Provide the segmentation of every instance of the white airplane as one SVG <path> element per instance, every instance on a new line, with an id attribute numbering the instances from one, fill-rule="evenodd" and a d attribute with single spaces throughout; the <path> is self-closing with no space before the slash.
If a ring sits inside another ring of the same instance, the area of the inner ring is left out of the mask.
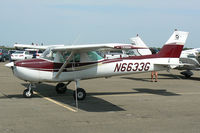
<path id="1" fill-rule="evenodd" d="M 148 47 L 139 36 L 138 34 L 136 37 L 130 38 L 131 44 L 135 46 L 146 47 L 146 49 L 138 49 L 130 50 L 131 52 L 132 50 L 135 56 L 148 55 L 152 54 L 152 53 Z"/>
<path id="2" fill-rule="evenodd" d="M 200 70 L 200 48 L 196 48 L 194 49 L 186 50 L 182 51 L 180 58 L 181 65 L 178 67 L 177 68 L 177 69 L 182 70 L 187 70 L 180 73 L 185 76 L 187 78 L 191 77 L 193 74 L 194 73 L 190 70 Z"/>
<path id="3" fill-rule="evenodd" d="M 43 54 L 43 58 L 18 61 L 6 64 L 6 66 L 12 68 L 14 75 L 20 79 L 25 81 L 30 82 L 23 94 L 24 97 L 28 98 L 32 97 L 33 93 L 32 89 L 34 84 L 38 83 L 47 82 L 52 82 L 57 83 L 56 88 L 57 93 L 65 93 L 67 86 L 71 81 L 75 81 L 76 85 L 76 89 L 74 92 L 74 98 L 81 100 L 85 99 L 86 93 L 84 89 L 80 88 L 79 81 L 82 80 L 95 78 L 106 77 L 129 74 L 134 73 L 155 71 L 164 70 L 168 69 L 170 65 L 179 65 L 179 58 L 180 54 L 188 36 L 188 32 L 179 31 L 175 31 L 160 51 L 159 53 L 152 55 L 137 56 L 125 57 L 114 59 L 105 59 L 98 55 L 95 51 L 97 50 L 120 49 L 136 49 L 140 48 L 132 45 L 111 44 L 93 44 L 85 45 L 63 46 L 58 46 L 47 49 Z M 63 82 L 69 82 L 65 84 Z"/>
<path id="4" fill-rule="evenodd" d="M 109 59 L 111 59 L 123 57 L 135 56 L 148 55 L 152 54 L 152 53 L 145 43 L 142 40 L 137 33 L 137 36 L 132 38 L 130 38 L 131 43 L 132 45 L 137 47 L 141 47 L 143 49 L 134 49 L 122 50 L 118 50 L 108 51 L 105 55 L 104 53 L 104 58 Z"/>

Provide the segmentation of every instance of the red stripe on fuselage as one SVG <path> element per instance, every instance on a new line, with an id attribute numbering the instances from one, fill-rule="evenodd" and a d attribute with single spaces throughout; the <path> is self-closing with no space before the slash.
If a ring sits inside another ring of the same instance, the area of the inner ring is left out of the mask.
<path id="1" fill-rule="evenodd" d="M 29 68 L 38 69 L 42 69 L 53 70 L 54 66 L 54 63 L 47 60 L 41 59 L 26 59 L 28 60 L 17 61 L 15 62 L 15 66 L 17 66 Z"/>

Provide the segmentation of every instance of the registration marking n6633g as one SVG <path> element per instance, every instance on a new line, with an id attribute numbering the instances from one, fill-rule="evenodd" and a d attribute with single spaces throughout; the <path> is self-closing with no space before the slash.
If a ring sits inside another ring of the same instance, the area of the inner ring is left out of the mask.
<path id="1" fill-rule="evenodd" d="M 126 72 L 133 71 L 148 71 L 150 67 L 150 62 L 146 62 L 145 64 L 145 62 L 141 62 L 141 63 L 136 62 L 134 63 L 117 63 L 115 67 L 114 72 L 123 72 L 128 71 Z"/>

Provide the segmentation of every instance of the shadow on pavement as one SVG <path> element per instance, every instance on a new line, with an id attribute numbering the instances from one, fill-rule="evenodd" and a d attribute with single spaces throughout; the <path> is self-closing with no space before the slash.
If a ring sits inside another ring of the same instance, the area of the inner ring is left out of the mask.
<path id="1" fill-rule="evenodd" d="M 132 89 L 135 90 L 139 93 L 143 93 L 152 94 L 166 96 L 178 96 L 181 94 L 177 94 L 172 92 L 168 92 L 168 91 L 164 89 L 160 90 L 149 89 L 145 88 L 140 88 L 142 89 Z"/>
<path id="2" fill-rule="evenodd" d="M 125 111 L 124 109 L 110 102 L 100 98 L 94 96 L 107 95 L 122 95 L 126 96 L 128 94 L 138 94 L 143 93 L 159 95 L 166 96 L 176 96 L 180 95 L 172 92 L 168 92 L 167 90 L 161 89 L 163 90 L 158 90 L 143 88 L 138 88 L 136 89 L 132 89 L 135 91 L 125 92 L 105 92 L 91 93 L 87 93 L 87 96 L 85 100 L 81 101 L 78 102 L 79 108 L 80 109 L 89 112 L 100 112 L 119 111 Z M 76 106 L 75 101 L 73 98 L 73 91 L 69 89 L 66 92 L 66 94 L 57 94 L 55 90 L 55 86 L 54 85 L 44 84 L 38 84 L 37 87 L 38 88 L 33 90 L 38 93 L 44 97 L 47 97 L 52 99 L 63 104 L 66 104 L 75 108 Z M 23 94 L 19 94 L 17 95 L 5 95 L 2 97 L 0 97 L 1 98 L 22 98 L 26 99 L 21 95 Z M 33 98 L 42 98 L 38 95 L 34 95 Z M 27 86 L 27 84 L 22 84 L 23 86 Z"/>

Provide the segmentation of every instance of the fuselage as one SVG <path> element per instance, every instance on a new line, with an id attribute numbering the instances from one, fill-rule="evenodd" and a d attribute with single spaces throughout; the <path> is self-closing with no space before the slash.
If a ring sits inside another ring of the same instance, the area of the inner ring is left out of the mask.
<path id="1" fill-rule="evenodd" d="M 135 57 L 124 58 L 112 59 L 103 59 L 93 62 L 71 62 L 67 64 L 67 65 L 60 75 L 56 78 L 54 78 L 63 64 L 64 63 L 59 63 L 51 61 L 52 60 L 42 59 L 34 59 L 19 61 L 15 62 L 14 65 L 13 69 L 14 75 L 23 80 L 31 82 L 59 82 L 72 81 L 76 79 L 82 79 L 80 80 L 86 79 L 103 77 L 107 77 L 128 74 L 142 72 L 146 72 L 158 70 L 162 70 L 166 69 L 166 67 L 159 65 L 155 65 L 156 62 L 163 63 L 163 64 L 170 61 L 173 62 L 173 60 L 177 60 L 178 58 L 171 59 L 167 58 L 153 58 L 149 56 L 143 56 L 139 58 L 135 56 Z"/>

